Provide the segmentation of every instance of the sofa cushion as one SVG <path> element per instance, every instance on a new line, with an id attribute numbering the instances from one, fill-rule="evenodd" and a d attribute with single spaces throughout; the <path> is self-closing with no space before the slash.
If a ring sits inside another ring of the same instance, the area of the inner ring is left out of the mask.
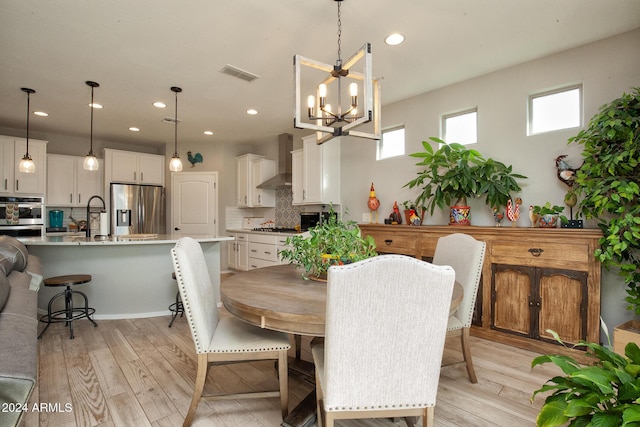
<path id="1" fill-rule="evenodd" d="M 24 244 L 13 237 L 5 235 L 0 235 L 0 255 L 7 257 L 13 262 L 13 270 L 23 271 L 26 267 L 28 260 L 28 252 L 26 247 Z"/>
<path id="2" fill-rule="evenodd" d="M 0 312 L 4 308 L 5 304 L 9 297 L 9 295 L 11 288 L 8 280 L 7 277 L 2 274 L 0 274 Z"/>

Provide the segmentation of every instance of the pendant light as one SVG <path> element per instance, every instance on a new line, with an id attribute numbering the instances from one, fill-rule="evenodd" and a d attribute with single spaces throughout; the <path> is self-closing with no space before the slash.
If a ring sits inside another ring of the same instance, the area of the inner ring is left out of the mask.
<path id="1" fill-rule="evenodd" d="M 171 91 L 175 92 L 175 104 L 174 127 L 174 152 L 170 162 L 169 169 L 173 172 L 178 172 L 182 171 L 182 162 L 178 154 L 177 145 L 177 133 L 178 119 L 177 110 L 178 100 L 177 102 L 178 94 L 183 90 L 179 87 L 171 87 Z"/>
<path id="2" fill-rule="evenodd" d="M 27 110 L 26 133 L 26 152 L 19 164 L 19 172 L 24 173 L 35 173 L 35 165 L 29 153 L 29 135 L 30 113 L 30 95 L 36 92 L 35 90 L 28 88 L 20 88 L 23 92 L 27 93 Z"/>
<path id="3" fill-rule="evenodd" d="M 311 129 L 317 132 L 316 143 L 321 144 L 335 137 L 346 135 L 376 140 L 380 139 L 380 92 L 378 80 L 373 78 L 371 45 L 367 43 L 343 63 L 341 54 L 342 32 L 341 6 L 342 0 L 334 0 L 337 5 L 338 40 L 337 59 L 334 66 L 299 55 L 294 55 L 294 91 L 295 95 L 294 116 L 294 127 L 302 129 Z M 324 76 L 312 90 L 309 86 L 310 74 L 303 78 L 303 70 L 311 70 L 316 77 L 318 71 L 325 72 Z M 353 129 L 370 122 L 371 132 L 358 131 Z M 342 103 L 342 97 L 350 101 Z M 333 108 L 328 101 L 334 100 Z M 357 95 L 360 90 L 363 96 Z M 304 104 L 307 108 L 305 115 Z M 316 94 L 307 94 L 312 91 Z"/>
<path id="4" fill-rule="evenodd" d="M 91 87 L 91 102 L 90 106 L 91 110 L 90 129 L 90 149 L 89 153 L 85 157 L 83 167 L 86 170 L 93 171 L 97 171 L 99 168 L 99 163 L 96 157 L 93 152 L 93 121 L 94 99 L 94 88 L 99 87 L 98 83 L 91 81 L 86 81 L 86 84 Z"/>

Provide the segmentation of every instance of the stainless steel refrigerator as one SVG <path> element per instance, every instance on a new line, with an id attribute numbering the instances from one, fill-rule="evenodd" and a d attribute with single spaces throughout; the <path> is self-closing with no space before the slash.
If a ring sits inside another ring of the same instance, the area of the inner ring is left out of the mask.
<path id="1" fill-rule="evenodd" d="M 110 206 L 111 214 L 111 235 L 140 234 L 165 234 L 165 192 L 162 186 L 123 184 L 111 184 Z"/>

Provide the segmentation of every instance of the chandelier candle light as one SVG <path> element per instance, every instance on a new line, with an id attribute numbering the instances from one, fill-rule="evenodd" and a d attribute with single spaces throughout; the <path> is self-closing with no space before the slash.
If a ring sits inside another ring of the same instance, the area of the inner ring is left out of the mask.
<path id="1" fill-rule="evenodd" d="M 175 92 L 175 106 L 174 127 L 174 152 L 170 162 L 169 169 L 173 172 L 178 172 L 182 171 L 183 166 L 180 158 L 178 154 L 177 145 L 177 127 L 178 123 L 177 108 L 178 103 L 177 98 L 178 94 L 183 90 L 179 87 L 171 87 L 171 91 Z"/>
<path id="2" fill-rule="evenodd" d="M 379 81 L 372 78 L 372 62 L 371 45 L 367 43 L 344 63 L 341 57 L 341 35 L 342 31 L 341 12 L 341 0 L 333 0 L 337 2 L 338 14 L 338 57 L 335 65 L 329 65 L 298 55 L 294 56 L 295 95 L 294 118 L 294 127 L 304 129 L 311 129 L 317 131 L 317 143 L 321 144 L 335 137 L 343 135 L 349 135 L 377 140 L 380 136 L 379 121 L 380 117 L 380 96 Z M 307 118 L 303 117 L 303 86 L 310 78 L 303 79 L 302 73 L 303 67 L 323 72 L 323 79 L 315 88 L 315 95 L 307 95 Z M 351 129 L 372 121 L 373 132 L 355 131 Z M 350 99 L 349 107 L 343 107 L 340 99 L 344 96 Z M 362 84 L 362 100 L 358 97 L 359 87 L 358 83 Z M 346 90 L 347 84 L 343 95 L 343 79 L 348 83 L 348 96 Z M 335 110 L 328 101 L 329 98 L 337 103 Z M 362 64 L 362 71 L 356 70 L 356 64 Z M 333 82 L 335 89 L 330 92 L 330 86 Z"/>
<path id="3" fill-rule="evenodd" d="M 27 93 L 27 110 L 26 133 L 26 152 L 19 164 L 19 172 L 24 173 L 35 173 L 35 164 L 32 159 L 29 153 L 29 140 L 30 108 L 30 95 L 36 92 L 35 90 L 28 88 L 20 88 L 23 92 Z"/>
<path id="4" fill-rule="evenodd" d="M 83 164 L 83 169 L 91 171 L 97 171 L 99 168 L 99 163 L 93 151 L 93 111 L 95 107 L 94 104 L 94 88 L 99 87 L 98 83 L 91 81 L 85 81 L 86 84 L 91 87 L 90 120 L 90 151 L 85 157 Z"/>

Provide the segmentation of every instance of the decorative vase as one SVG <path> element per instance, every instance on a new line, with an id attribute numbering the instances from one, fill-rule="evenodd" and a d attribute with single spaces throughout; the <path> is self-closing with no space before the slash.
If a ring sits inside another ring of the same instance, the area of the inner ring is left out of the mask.
<path id="1" fill-rule="evenodd" d="M 470 214 L 470 206 L 450 206 L 450 220 L 449 225 L 458 226 L 467 226 L 471 225 Z"/>
<path id="2" fill-rule="evenodd" d="M 538 221 L 539 227 L 544 228 L 557 228 L 558 220 L 558 214 L 546 214 L 539 216 Z"/>

